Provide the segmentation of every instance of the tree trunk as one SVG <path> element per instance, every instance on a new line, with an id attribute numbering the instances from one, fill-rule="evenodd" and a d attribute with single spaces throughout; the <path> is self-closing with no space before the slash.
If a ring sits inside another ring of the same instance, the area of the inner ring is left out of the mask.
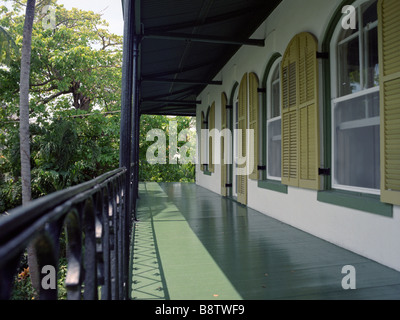
<path id="1" fill-rule="evenodd" d="M 89 111 L 90 107 L 91 99 L 85 96 L 80 92 L 79 91 L 81 84 L 78 80 L 78 82 L 73 81 L 71 88 L 71 91 L 73 95 L 73 105 L 76 109 L 80 110 Z"/>
<path id="2" fill-rule="evenodd" d="M 28 0 L 27 3 L 24 28 L 23 33 L 23 42 L 21 54 L 20 93 L 20 145 L 21 165 L 22 197 L 23 205 L 26 206 L 31 200 L 31 190 L 30 141 L 29 118 L 29 92 L 30 80 L 31 58 L 31 53 L 32 33 L 35 11 L 36 0 Z M 33 244 L 28 246 L 28 260 L 32 284 L 35 289 L 39 290 L 39 274 L 37 261 Z"/>

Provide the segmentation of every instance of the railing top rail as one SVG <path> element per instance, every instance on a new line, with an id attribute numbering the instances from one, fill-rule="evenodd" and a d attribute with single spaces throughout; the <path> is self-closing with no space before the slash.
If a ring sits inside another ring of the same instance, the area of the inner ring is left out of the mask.
<path id="1" fill-rule="evenodd" d="M 129 250 L 131 213 L 127 195 L 131 191 L 129 186 L 132 182 L 127 175 L 128 170 L 124 167 L 105 174 L 85 183 L 66 189 L 32 201 L 27 205 L 13 209 L 8 216 L 0 217 L 0 299 L 9 299 L 18 262 L 29 244 L 34 246 L 37 261 L 34 269 L 42 270 L 42 268 L 50 266 L 57 270 L 60 257 L 68 259 L 68 271 L 65 281 L 68 299 L 106 299 L 127 299 L 129 295 Z M 41 299 L 57 299 L 57 287 L 50 290 L 42 286 L 39 295 Z M 68 240 L 63 245 L 67 247 L 60 251 L 62 237 Z M 42 272 L 38 276 L 43 277 Z"/>
<path id="2" fill-rule="evenodd" d="M 34 200 L 26 206 L 22 206 L 11 210 L 7 216 L 0 218 L 0 246 L 1 246 L 10 240 L 10 236 L 18 234 L 28 226 L 29 226 L 46 214 L 71 199 L 94 188 L 107 182 L 108 179 L 126 173 L 126 168 L 120 168 L 102 175 L 88 182 L 83 183 L 79 185 L 71 187 L 67 189 L 53 193 L 44 197 Z"/>

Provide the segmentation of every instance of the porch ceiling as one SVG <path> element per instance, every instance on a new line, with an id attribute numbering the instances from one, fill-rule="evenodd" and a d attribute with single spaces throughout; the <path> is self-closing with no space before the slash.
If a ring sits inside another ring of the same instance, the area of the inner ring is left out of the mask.
<path id="1" fill-rule="evenodd" d="M 213 81 L 219 71 L 239 49 L 243 45 L 264 46 L 264 39 L 248 39 L 282 0 L 166 0 L 136 0 L 136 13 L 135 17 L 136 33 L 141 35 L 140 58 L 139 74 L 141 82 L 140 86 L 141 90 L 141 112 L 146 114 L 188 115 L 196 116 L 197 97 L 208 84 L 215 85 L 221 85 L 221 81 Z"/>

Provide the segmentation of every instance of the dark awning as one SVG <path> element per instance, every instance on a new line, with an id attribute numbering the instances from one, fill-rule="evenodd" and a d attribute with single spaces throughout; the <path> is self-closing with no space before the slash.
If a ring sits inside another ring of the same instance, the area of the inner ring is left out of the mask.
<path id="1" fill-rule="evenodd" d="M 188 115 L 194 116 L 196 113 L 197 97 L 207 85 L 221 86 L 221 82 L 213 80 L 220 70 L 238 50 L 242 45 L 257 46 L 264 46 L 264 39 L 250 39 L 251 36 L 282 0 L 168 0 L 136 0 L 135 15 L 136 32 L 141 38 L 139 73 L 140 79 L 140 111 L 145 114 Z"/>

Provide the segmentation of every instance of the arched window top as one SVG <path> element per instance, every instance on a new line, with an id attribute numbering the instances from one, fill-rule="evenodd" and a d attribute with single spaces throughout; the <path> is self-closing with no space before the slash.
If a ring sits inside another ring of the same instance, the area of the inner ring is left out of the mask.
<path id="1" fill-rule="evenodd" d="M 301 104 L 309 103 L 309 101 L 316 100 L 318 83 L 317 80 L 317 68 L 316 57 L 318 46 L 318 42 L 314 35 L 306 32 L 302 32 L 294 37 L 289 44 L 283 56 L 281 68 L 282 84 L 282 106 L 283 110 L 291 108 Z"/>
<path id="2" fill-rule="evenodd" d="M 281 128 L 281 103 L 280 82 L 281 78 L 280 73 L 280 67 L 282 59 L 281 55 L 277 55 L 273 61 L 270 61 L 266 80 L 267 100 L 266 98 L 267 108 L 266 135 L 267 147 L 267 179 L 281 181 L 281 145 L 282 141 L 281 136 L 282 135 Z"/>
<path id="3" fill-rule="evenodd" d="M 269 74 L 267 76 L 266 86 L 267 92 L 267 118 L 272 119 L 281 116 L 281 97 L 280 88 L 281 72 L 280 68 L 282 60 L 280 56 L 274 60 L 269 70 Z"/>
<path id="4" fill-rule="evenodd" d="M 334 74 L 332 92 L 334 98 L 342 97 L 356 93 L 379 86 L 379 67 L 378 44 L 378 23 L 377 0 L 360 0 L 355 2 L 351 5 L 355 8 L 354 16 L 355 28 L 348 27 L 344 28 L 342 19 L 337 24 L 336 29 L 333 34 L 330 47 L 331 55 L 331 62 L 334 67 Z"/>

